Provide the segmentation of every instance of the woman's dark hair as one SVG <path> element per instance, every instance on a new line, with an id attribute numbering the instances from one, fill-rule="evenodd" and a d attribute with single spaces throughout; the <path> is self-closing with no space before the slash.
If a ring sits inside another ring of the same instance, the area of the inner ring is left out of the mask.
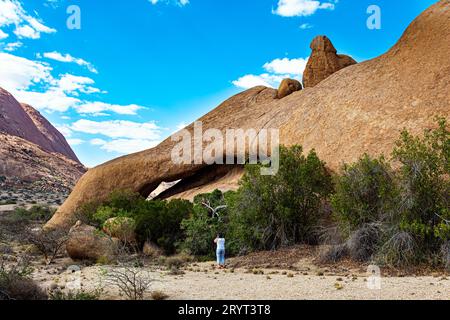
<path id="1" fill-rule="evenodd" d="M 217 234 L 218 238 L 223 238 L 224 237 L 223 233 L 219 233 Z"/>

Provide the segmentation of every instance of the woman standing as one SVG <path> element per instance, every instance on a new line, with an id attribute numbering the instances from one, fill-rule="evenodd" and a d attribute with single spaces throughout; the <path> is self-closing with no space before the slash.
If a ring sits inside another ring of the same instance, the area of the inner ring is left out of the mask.
<path id="1" fill-rule="evenodd" d="M 218 234 L 215 240 L 213 241 L 216 243 L 217 247 L 216 251 L 217 261 L 219 268 L 225 268 L 225 239 L 222 234 Z"/>

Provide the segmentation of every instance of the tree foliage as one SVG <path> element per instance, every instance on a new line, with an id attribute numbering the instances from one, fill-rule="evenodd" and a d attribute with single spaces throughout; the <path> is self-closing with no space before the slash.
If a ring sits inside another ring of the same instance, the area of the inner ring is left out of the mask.
<path id="1" fill-rule="evenodd" d="M 290 148 L 280 147 L 280 167 L 277 175 L 271 176 L 265 176 L 260 174 L 261 165 L 248 165 L 238 191 L 230 200 L 230 213 L 232 236 L 239 242 L 238 247 L 249 250 L 272 249 L 294 244 L 314 241 L 314 230 L 321 216 L 322 201 L 328 197 L 332 190 L 332 179 L 323 162 L 318 157 L 313 150 L 305 157 L 301 146 L 294 146 Z"/>

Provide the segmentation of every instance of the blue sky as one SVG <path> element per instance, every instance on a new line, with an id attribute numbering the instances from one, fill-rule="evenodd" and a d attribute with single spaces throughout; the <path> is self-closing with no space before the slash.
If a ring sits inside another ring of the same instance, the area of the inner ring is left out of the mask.
<path id="1" fill-rule="evenodd" d="M 175 131 L 212 109 L 229 96 L 257 84 L 276 86 L 283 77 L 301 78 L 304 66 L 310 53 L 309 44 L 316 35 L 328 35 L 340 53 L 348 54 L 361 61 L 375 57 L 385 52 L 395 43 L 412 20 L 436 0 L 192 0 L 136 0 L 130 1 L 112 0 L 0 0 L 0 86 L 14 94 L 19 101 L 29 103 L 38 109 L 64 134 L 83 163 L 91 167 L 118 156 L 153 146 Z M 369 30 L 366 25 L 368 5 L 378 5 L 381 10 L 381 30 Z M 81 30 L 70 30 L 66 24 L 69 15 L 66 11 L 69 5 L 78 5 L 81 13 Z"/>

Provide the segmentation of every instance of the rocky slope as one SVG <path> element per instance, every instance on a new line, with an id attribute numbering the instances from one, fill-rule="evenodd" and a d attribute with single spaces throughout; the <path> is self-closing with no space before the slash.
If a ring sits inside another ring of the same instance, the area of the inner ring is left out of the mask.
<path id="1" fill-rule="evenodd" d="M 48 122 L 37 110 L 26 104 L 21 104 L 8 92 L 0 87 L 0 132 L 15 136 L 22 138 L 39 146 L 44 150 L 48 152 L 54 152 L 59 153 L 75 161 L 80 162 L 61 133 Z"/>
<path id="2" fill-rule="evenodd" d="M 341 69 L 313 87 L 308 87 L 277 100 L 278 90 L 261 87 L 254 88 L 232 97 L 199 120 L 203 122 L 203 129 L 214 128 L 224 131 L 229 128 L 255 129 L 270 128 L 280 128 L 280 142 L 285 145 L 302 144 L 306 151 L 315 148 L 319 156 L 326 161 L 330 169 L 338 169 L 342 162 L 353 162 L 363 153 L 389 155 L 401 130 L 405 128 L 416 134 L 434 125 L 436 115 L 450 118 L 450 0 L 441 0 L 427 10 L 413 22 L 396 45 L 385 54 L 375 59 Z M 181 192 L 188 193 L 196 187 L 196 192 L 208 191 L 211 182 L 215 185 L 229 181 L 227 177 L 235 177 L 233 166 L 208 166 L 204 164 L 178 165 L 171 162 L 171 153 L 175 143 L 171 139 L 167 139 L 155 148 L 142 152 L 119 158 L 91 170 L 81 178 L 71 195 L 49 223 L 49 227 L 69 226 L 73 222 L 75 209 L 88 201 L 104 199 L 113 189 L 131 189 L 147 196 L 163 182 L 183 180 L 173 188 L 180 188 L 186 180 L 184 190 L 178 189 L 177 197 Z M 195 181 L 206 181 L 200 188 Z M 189 125 L 186 130 L 193 131 L 193 125 Z M 170 189 L 164 192 L 173 197 Z"/>
<path id="3" fill-rule="evenodd" d="M 20 184 L 34 183 L 38 181 L 47 181 L 49 191 L 53 187 L 71 188 L 85 171 L 85 167 L 79 163 L 72 160 L 61 154 L 47 152 L 35 144 L 16 136 L 0 133 L 0 175 L 5 177 Z"/>
<path id="4" fill-rule="evenodd" d="M 24 109 L 44 138 L 37 144 L 41 146 L 44 149 L 51 152 L 55 152 L 63 155 L 74 161 L 79 162 L 77 157 L 72 149 L 67 142 L 64 136 L 45 118 L 34 108 L 27 104 L 21 103 L 22 108 Z M 23 138 L 30 141 L 28 136 Z"/>
<path id="5" fill-rule="evenodd" d="M 8 92 L 0 88 L 0 195 L 3 200 L 11 200 L 11 198 L 27 198 L 35 200 L 33 194 L 55 193 L 60 195 L 69 193 L 82 174 L 86 173 L 86 168 L 81 164 L 61 133 L 55 128 L 37 111 L 29 105 L 21 104 Z"/>

